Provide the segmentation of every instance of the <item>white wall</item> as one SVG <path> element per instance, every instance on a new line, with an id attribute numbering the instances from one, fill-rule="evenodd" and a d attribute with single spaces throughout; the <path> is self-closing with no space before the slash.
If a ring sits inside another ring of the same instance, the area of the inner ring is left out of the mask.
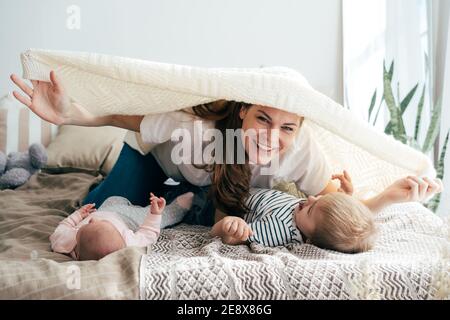
<path id="1" fill-rule="evenodd" d="M 40 0 L 0 0 L 0 96 L 14 88 L 8 78 L 10 73 L 21 73 L 19 53 L 30 47 L 52 49 L 98 52 L 172 63 L 202 66 L 257 67 L 261 65 L 282 65 L 294 68 L 303 73 L 315 88 L 342 103 L 342 63 L 341 0 L 245 0 L 94 0 Z M 65 25 L 70 14 L 65 12 L 72 3 L 81 9 L 81 30 L 69 30 Z"/>

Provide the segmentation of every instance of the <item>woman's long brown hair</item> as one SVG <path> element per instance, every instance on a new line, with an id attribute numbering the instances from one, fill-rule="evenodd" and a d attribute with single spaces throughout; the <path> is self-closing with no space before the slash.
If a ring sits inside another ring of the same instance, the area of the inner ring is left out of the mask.
<path id="1" fill-rule="evenodd" d="M 248 210 L 245 202 L 249 194 L 251 175 L 251 171 L 248 164 L 247 155 L 244 164 L 238 164 L 235 160 L 232 164 L 222 163 L 215 163 L 207 165 L 195 166 L 212 173 L 212 182 L 210 190 L 210 195 L 213 200 L 215 207 L 229 215 L 238 216 L 243 216 Z M 239 115 L 241 108 L 249 109 L 252 105 L 242 102 L 221 100 L 193 107 L 193 110 L 196 115 L 206 120 L 214 120 L 216 129 L 221 131 L 223 139 L 223 154 L 225 158 L 227 154 L 231 153 L 236 156 L 237 154 L 237 143 L 241 143 L 240 139 L 231 144 L 225 140 L 229 137 L 226 133 L 226 129 L 242 129 L 242 121 Z M 233 145 L 235 150 L 226 150 L 226 145 Z"/>

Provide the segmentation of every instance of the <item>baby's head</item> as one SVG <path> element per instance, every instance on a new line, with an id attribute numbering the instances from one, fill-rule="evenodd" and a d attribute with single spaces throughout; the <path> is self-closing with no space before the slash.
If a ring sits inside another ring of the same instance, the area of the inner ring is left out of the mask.
<path id="1" fill-rule="evenodd" d="M 297 206 L 295 214 L 295 221 L 297 226 L 308 239 L 310 243 L 320 247 L 348 253 L 355 253 L 369 250 L 373 245 L 376 229 L 373 214 L 365 205 L 355 198 L 343 193 L 338 192 L 316 197 L 309 197 L 305 203 L 301 203 Z"/>
<path id="2" fill-rule="evenodd" d="M 121 235 L 115 227 L 109 222 L 105 220 L 99 220 L 92 217 L 89 223 L 80 228 L 77 234 L 77 245 L 75 249 L 79 260 L 98 260 L 109 254 L 125 247 L 125 243 Z"/>

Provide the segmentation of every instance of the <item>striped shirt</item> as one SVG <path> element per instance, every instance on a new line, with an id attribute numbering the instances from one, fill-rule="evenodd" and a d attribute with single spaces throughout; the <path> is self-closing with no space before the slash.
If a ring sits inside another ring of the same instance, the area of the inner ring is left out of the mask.
<path id="1" fill-rule="evenodd" d="M 249 212 L 243 217 L 253 231 L 253 235 L 247 239 L 251 242 L 256 242 L 269 247 L 288 245 L 290 243 L 302 243 L 304 242 L 301 234 L 295 223 L 294 216 L 295 209 L 298 204 L 304 200 L 277 190 L 267 189 L 251 188 L 249 197 L 246 202 Z"/>

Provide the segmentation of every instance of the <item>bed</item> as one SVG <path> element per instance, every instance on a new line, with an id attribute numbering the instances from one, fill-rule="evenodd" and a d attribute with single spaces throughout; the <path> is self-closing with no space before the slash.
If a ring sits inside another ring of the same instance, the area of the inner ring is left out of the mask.
<path id="1" fill-rule="evenodd" d="M 377 218 L 379 235 L 373 250 L 358 254 L 345 254 L 327 250 L 323 250 L 308 244 L 293 244 L 286 247 L 269 248 L 256 244 L 236 246 L 224 245 L 219 238 L 210 238 L 208 229 L 192 226 L 181 226 L 177 229 L 165 230 L 157 243 L 149 247 L 147 254 L 143 256 L 140 271 L 140 296 L 144 299 L 331 299 L 449 299 L 450 286 L 449 243 L 445 237 L 447 225 L 438 217 L 416 202 L 397 206 L 392 206 L 383 211 Z"/>
<path id="2" fill-rule="evenodd" d="M 68 256 L 51 252 L 48 238 L 60 220 L 77 208 L 88 191 L 103 179 L 103 175 L 75 168 L 72 172 L 56 173 L 43 171 L 35 175 L 24 185 L 14 190 L 0 190 L 0 298 L 7 299 L 257 299 L 450 299 L 450 275 L 448 231 L 448 222 L 438 217 L 421 205 L 413 203 L 391 206 L 378 215 L 379 237 L 373 250 L 359 254 L 346 254 L 320 249 L 308 244 L 276 248 L 265 248 L 256 244 L 249 246 L 229 246 L 210 236 L 206 227 L 182 225 L 163 231 L 157 243 L 146 248 L 129 247 L 114 253 L 99 261 L 73 261 Z"/>
<path id="3" fill-rule="evenodd" d="M 100 261 L 77 262 L 62 254 L 51 252 L 48 238 L 60 221 L 78 207 L 91 186 L 99 182 L 103 176 L 79 171 L 58 174 L 41 172 L 31 177 L 28 183 L 14 190 L 4 190 L 0 192 L 0 298 L 5 299 L 139 299 L 138 285 L 140 256 L 145 252 L 142 248 L 128 248 L 115 253 Z"/>

